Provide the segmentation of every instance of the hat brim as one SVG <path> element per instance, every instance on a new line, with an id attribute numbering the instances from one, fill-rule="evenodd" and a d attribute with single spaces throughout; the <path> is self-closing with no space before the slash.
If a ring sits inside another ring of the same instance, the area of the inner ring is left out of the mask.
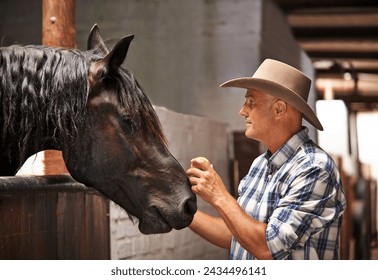
<path id="1" fill-rule="evenodd" d="M 226 82 L 220 85 L 220 87 L 235 87 L 249 89 L 256 89 L 264 92 L 280 99 L 286 102 L 302 113 L 304 119 L 308 121 L 312 125 L 319 130 L 323 131 L 323 127 L 319 120 L 311 108 L 303 98 L 293 91 L 288 88 L 269 80 L 262 79 L 258 78 L 246 77 L 241 78 L 233 79 Z"/>

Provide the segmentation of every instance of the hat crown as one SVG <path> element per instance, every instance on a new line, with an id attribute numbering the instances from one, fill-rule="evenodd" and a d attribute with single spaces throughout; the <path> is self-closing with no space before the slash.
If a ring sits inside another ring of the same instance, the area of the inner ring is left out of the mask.
<path id="1" fill-rule="evenodd" d="M 292 91 L 298 95 L 307 102 L 311 84 L 311 79 L 305 75 L 300 71 L 293 67 L 284 63 L 274 60 L 270 59 L 266 59 L 260 66 L 256 71 L 252 78 L 267 80 L 285 87 Z"/>

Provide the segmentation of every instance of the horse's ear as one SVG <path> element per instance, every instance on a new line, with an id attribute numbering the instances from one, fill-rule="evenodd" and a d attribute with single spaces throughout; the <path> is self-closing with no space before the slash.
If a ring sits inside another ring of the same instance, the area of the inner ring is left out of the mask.
<path id="1" fill-rule="evenodd" d="M 111 72 L 111 71 L 116 70 L 119 68 L 125 59 L 129 48 L 129 46 L 134 37 L 134 35 L 130 35 L 126 37 L 125 37 L 118 42 L 114 47 L 112 50 L 103 60 L 105 63 L 107 70 Z"/>
<path id="2" fill-rule="evenodd" d="M 95 24 L 92 28 L 89 35 L 87 42 L 87 50 L 94 50 L 99 53 L 105 55 L 107 55 L 109 52 L 100 34 L 100 32 L 99 28 L 97 24 Z"/>
<path id="3" fill-rule="evenodd" d="M 99 81 L 106 75 L 115 71 L 119 68 L 125 59 L 129 48 L 129 46 L 135 35 L 131 35 L 126 37 L 125 37 L 118 42 L 114 47 L 110 53 L 109 53 L 103 58 L 92 62 L 89 72 L 89 82 L 92 87 Z"/>

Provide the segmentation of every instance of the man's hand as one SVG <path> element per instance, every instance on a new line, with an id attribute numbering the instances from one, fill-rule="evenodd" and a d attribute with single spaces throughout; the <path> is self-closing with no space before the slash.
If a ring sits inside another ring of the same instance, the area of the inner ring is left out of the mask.
<path id="1" fill-rule="evenodd" d="M 187 170 L 187 174 L 191 183 L 193 192 L 198 195 L 204 200 L 210 204 L 215 206 L 218 201 L 226 198 L 229 194 L 221 178 L 214 169 L 212 164 L 206 158 L 202 157 L 197 157 L 191 160 L 191 167 Z"/>

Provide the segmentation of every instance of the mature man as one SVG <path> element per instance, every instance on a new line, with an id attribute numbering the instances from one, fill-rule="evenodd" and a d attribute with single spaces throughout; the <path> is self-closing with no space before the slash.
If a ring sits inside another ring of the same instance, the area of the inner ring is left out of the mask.
<path id="1" fill-rule="evenodd" d="M 245 118 L 246 129 L 245 136 L 262 142 L 268 150 L 254 161 L 246 177 L 240 182 L 238 190 L 239 196 L 237 201 L 230 195 L 220 177 L 209 162 L 202 158 L 195 158 L 187 172 L 194 192 L 216 209 L 221 217 L 211 216 L 201 211 L 197 212 L 190 227 L 195 232 L 214 244 L 230 250 L 230 259 L 338 259 L 340 232 L 342 217 L 346 204 L 344 192 L 339 172 L 332 158 L 308 137 L 307 128 L 302 126 L 302 117 L 317 129 L 323 130 L 321 123 L 307 103 L 311 80 L 301 72 L 291 66 L 275 60 L 267 59 L 260 66 L 253 76 L 235 79 L 225 82 L 221 87 L 237 87 L 246 89 L 245 102 L 239 113 Z"/>

